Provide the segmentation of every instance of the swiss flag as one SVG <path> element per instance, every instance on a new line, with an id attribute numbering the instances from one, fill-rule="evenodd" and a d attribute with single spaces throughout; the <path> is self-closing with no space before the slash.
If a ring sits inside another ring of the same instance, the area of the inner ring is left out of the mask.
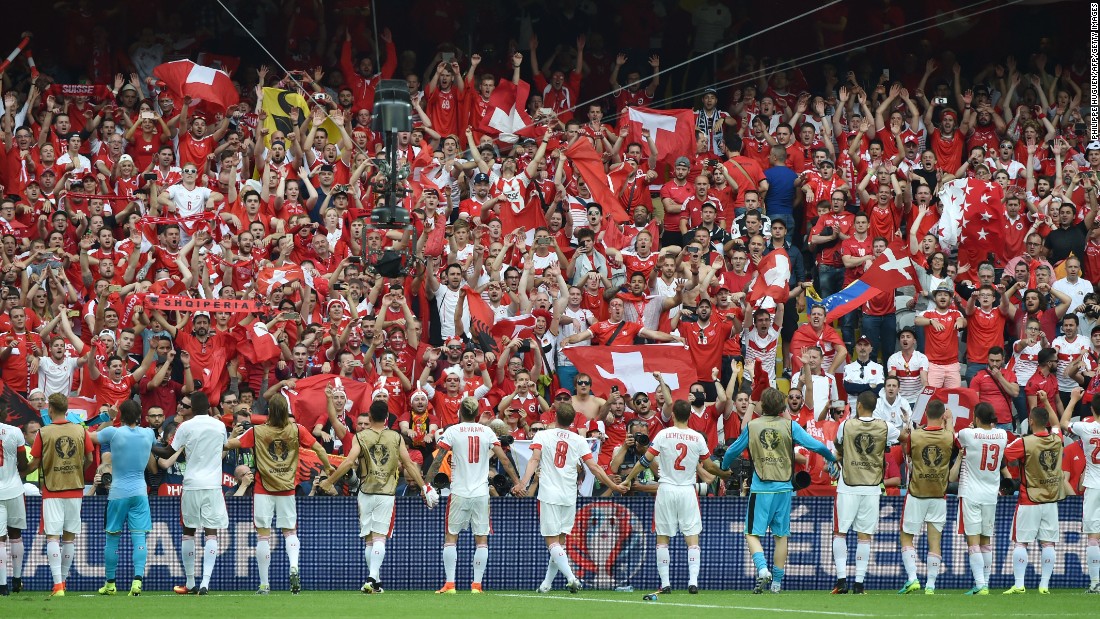
<path id="1" fill-rule="evenodd" d="M 285 386 L 281 391 L 287 399 L 296 422 L 312 430 L 318 423 L 323 424 L 327 419 L 327 398 L 325 392 L 325 386 L 331 386 L 335 389 L 343 389 L 355 410 L 365 411 L 369 408 L 374 388 L 370 384 L 339 377 L 334 374 L 321 374 L 296 380 L 294 389 Z"/>
<path id="2" fill-rule="evenodd" d="M 991 253 L 995 261 L 1002 261 L 1005 246 L 1003 235 L 1005 224 L 1004 192 L 1000 184 L 971 178 L 961 178 L 946 183 L 938 194 L 942 210 L 939 225 L 941 240 L 948 248 L 957 246 L 959 251 L 958 263 L 971 265 L 970 272 L 977 274 L 977 265 L 988 260 Z"/>
<path id="3" fill-rule="evenodd" d="M 261 269 L 257 275 L 257 289 L 265 296 L 270 295 L 273 288 L 294 282 L 303 280 L 303 273 L 300 266 L 290 266 L 276 267 L 272 266 Z"/>
<path id="4" fill-rule="evenodd" d="M 180 60 L 161 64 L 154 68 L 153 74 L 163 82 L 170 93 L 179 98 L 191 97 L 193 103 L 203 102 L 208 107 L 223 113 L 228 107 L 238 105 L 239 96 L 228 74 L 220 70 L 198 64 L 189 60 Z"/>
<path id="5" fill-rule="evenodd" d="M 255 320 L 250 324 L 239 328 L 232 332 L 238 344 L 238 353 L 245 357 L 248 361 L 254 364 L 261 364 L 275 361 L 281 356 L 281 350 L 274 335 L 269 332 L 265 323 L 259 320 Z"/>
<path id="6" fill-rule="evenodd" d="M 748 302 L 753 303 L 765 297 L 772 297 L 776 303 L 785 303 L 789 298 L 789 282 L 791 275 L 791 265 L 790 258 L 786 251 L 781 249 L 770 252 L 762 258 L 755 276 L 749 287 L 748 296 Z"/>
<path id="7" fill-rule="evenodd" d="M 620 393 L 627 397 L 637 392 L 656 393 L 658 383 L 651 373 L 655 371 L 662 371 L 664 381 L 671 391 L 674 399 L 688 399 L 690 395 L 690 385 L 696 381 L 696 370 L 688 349 L 681 344 L 651 344 L 638 346 L 577 346 L 567 347 L 562 350 L 578 370 L 591 376 L 593 382 L 592 391 L 603 396 L 610 394 L 612 386 L 617 386 Z"/>
<path id="8" fill-rule="evenodd" d="M 616 194 L 616 188 L 613 188 L 612 179 L 605 173 L 602 158 L 596 151 L 588 139 L 578 139 L 566 149 L 565 154 L 588 186 L 594 201 L 602 206 L 605 214 L 610 215 L 618 224 L 631 221 Z M 621 189 L 626 176 L 624 172 L 620 181 L 617 189 Z"/>
<path id="9" fill-rule="evenodd" d="M 487 112 L 478 130 L 487 135 L 492 136 L 502 142 L 515 143 L 520 136 L 536 137 L 532 124 L 532 120 L 525 110 L 530 89 L 530 85 L 521 80 L 518 85 L 509 80 L 502 79 L 490 95 Z"/>
<path id="10" fill-rule="evenodd" d="M 494 338 L 499 339 L 506 336 L 512 339 L 534 337 L 534 330 L 536 319 L 533 315 L 524 315 L 511 318 L 498 319 L 492 327 L 491 331 Z"/>
<path id="11" fill-rule="evenodd" d="M 626 142 L 637 142 L 644 145 L 646 142 L 642 135 L 642 129 L 648 129 L 656 144 L 659 160 L 671 162 L 680 156 L 693 157 L 695 150 L 695 117 L 692 109 L 683 109 L 660 110 L 643 107 L 628 107 L 626 115 L 619 117 L 630 127 Z"/>
<path id="12" fill-rule="evenodd" d="M 956 431 L 970 426 L 972 421 L 972 410 L 979 402 L 979 395 L 974 389 L 964 388 L 942 388 L 926 387 L 921 393 L 914 408 L 912 421 L 919 426 L 924 424 L 925 410 L 930 400 L 937 399 L 944 403 L 946 408 L 954 419 L 954 426 Z"/>

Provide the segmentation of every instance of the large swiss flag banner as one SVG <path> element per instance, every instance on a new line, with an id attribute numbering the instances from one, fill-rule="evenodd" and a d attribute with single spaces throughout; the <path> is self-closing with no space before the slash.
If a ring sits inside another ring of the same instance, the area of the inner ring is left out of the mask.
<path id="1" fill-rule="evenodd" d="M 762 258 L 755 276 L 750 285 L 748 295 L 748 302 L 754 303 L 765 297 L 772 297 L 776 303 L 785 303 L 789 298 L 789 282 L 791 275 L 791 265 L 790 258 L 785 250 L 780 249 L 771 252 Z"/>
<path id="2" fill-rule="evenodd" d="M 662 372 L 664 381 L 671 391 L 674 399 L 688 399 L 690 395 L 690 385 L 696 381 L 696 369 L 687 347 L 680 344 L 652 344 L 648 345 L 613 346 L 577 346 L 567 347 L 562 350 L 579 371 L 587 374 L 593 379 L 592 392 L 604 397 L 611 393 L 611 387 L 615 385 L 625 398 L 639 392 L 652 394 L 657 391 L 658 383 L 651 373 L 657 371 Z"/>
<path id="3" fill-rule="evenodd" d="M 311 430 L 318 424 L 323 424 L 327 419 L 327 399 L 324 388 L 331 385 L 334 390 L 344 390 L 349 401 L 353 403 L 353 409 L 361 412 L 369 409 L 374 388 L 372 384 L 352 380 L 344 379 L 334 374 L 319 374 L 297 380 L 294 388 L 284 387 L 281 391 L 287 398 L 292 413 L 296 422 Z"/>
<path id="4" fill-rule="evenodd" d="M 178 60 L 156 66 L 153 71 L 154 76 L 163 81 L 168 91 L 179 98 L 191 97 L 193 104 L 204 102 L 205 106 L 214 110 L 224 112 L 228 107 L 238 105 L 239 95 L 229 75 L 223 71 L 198 64 L 189 60 Z"/>
<path id="5" fill-rule="evenodd" d="M 695 149 L 695 117 L 692 109 L 683 109 L 660 110 L 643 107 L 627 107 L 627 114 L 620 116 L 620 122 L 628 124 L 629 130 L 626 143 L 636 142 L 644 145 L 648 144 L 642 135 L 643 129 L 648 129 L 656 144 L 659 160 L 671 163 L 680 156 L 692 157 Z M 644 146 L 643 153 L 648 153 L 648 146 Z"/>
<path id="6" fill-rule="evenodd" d="M 944 403 L 946 408 L 954 419 L 954 424 L 956 431 L 970 426 L 973 418 L 972 410 L 979 402 L 979 396 L 976 390 L 967 388 L 944 388 L 926 387 L 921 393 L 914 408 L 912 422 L 919 426 L 925 424 L 925 410 L 930 400 L 937 399 Z"/>

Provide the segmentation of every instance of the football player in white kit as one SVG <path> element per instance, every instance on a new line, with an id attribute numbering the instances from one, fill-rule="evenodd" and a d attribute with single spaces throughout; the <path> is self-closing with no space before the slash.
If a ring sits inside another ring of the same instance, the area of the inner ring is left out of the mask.
<path id="1" fill-rule="evenodd" d="M 455 576 L 457 560 L 456 545 L 460 532 L 469 527 L 476 542 L 473 565 L 472 593 L 482 593 L 482 580 L 488 556 L 488 536 L 490 532 L 488 475 L 491 455 L 496 457 L 514 484 L 512 493 L 517 493 L 520 481 L 495 432 L 487 426 L 476 422 L 479 413 L 477 400 L 467 396 L 459 407 L 460 423 L 447 427 L 438 443 L 439 449 L 426 478 L 434 479 L 446 455 L 451 454 L 451 481 L 445 521 L 446 525 L 443 552 L 446 582 L 436 593 L 455 594 Z"/>
<path id="2" fill-rule="evenodd" d="M 0 596 L 8 596 L 7 574 L 9 561 L 8 536 L 9 530 L 26 530 L 26 516 L 24 498 L 24 488 L 21 478 L 21 473 L 25 472 L 27 461 L 25 455 L 25 438 L 20 428 L 0 423 Z M 21 569 L 16 569 L 14 573 L 21 576 Z M 22 563 L 22 553 L 18 553 L 18 560 Z"/>
<path id="3" fill-rule="evenodd" d="M 679 532 L 683 534 L 688 556 L 689 582 L 688 591 L 692 594 L 698 593 L 698 578 L 701 554 L 699 543 L 702 524 L 696 485 L 696 470 L 700 464 L 710 474 L 728 476 L 728 471 L 721 471 L 718 464 L 708 459 L 710 451 L 703 435 L 689 428 L 688 422 L 692 413 L 690 403 L 677 399 L 672 405 L 674 426 L 660 430 L 653 439 L 647 452 L 639 460 L 622 483 L 629 488 L 634 479 L 655 460 L 658 465 L 658 489 L 654 507 L 654 526 L 656 534 L 656 558 L 661 584 L 656 594 L 671 593 L 669 574 L 670 556 L 668 546 L 671 538 Z"/>
<path id="4" fill-rule="evenodd" d="M 540 431 L 535 436 L 531 445 L 532 453 L 517 491 L 523 494 L 537 470 L 541 472 L 538 487 L 540 530 L 545 539 L 551 557 L 544 580 L 538 589 L 540 593 L 550 592 L 555 577 L 559 572 L 566 578 L 568 591 L 575 594 L 582 585 L 572 572 L 564 545 L 568 534 L 572 531 L 575 522 L 578 479 L 578 465 L 582 462 L 601 483 L 618 492 L 627 492 L 627 486 L 615 484 L 597 463 L 586 440 L 567 428 L 573 423 L 575 412 L 571 404 L 565 403 L 557 407 L 557 428 Z"/>
<path id="5" fill-rule="evenodd" d="M 960 449 L 958 483 L 959 511 L 958 520 L 960 533 L 965 534 L 974 585 L 965 595 L 988 595 L 989 578 L 992 572 L 993 550 L 992 538 L 995 528 L 995 517 L 1003 468 L 1003 459 L 1008 440 L 1007 432 L 996 427 L 996 414 L 992 405 L 982 401 L 974 408 L 974 427 L 960 430 L 957 434 L 956 441 Z"/>
<path id="6" fill-rule="evenodd" d="M 1082 510 L 1082 531 L 1087 537 L 1086 561 L 1090 584 L 1088 593 L 1100 595 L 1100 424 L 1097 420 L 1100 415 L 1100 398 L 1094 398 L 1091 402 L 1092 419 L 1088 420 L 1070 421 L 1071 410 L 1065 410 L 1060 420 L 1060 424 L 1064 432 L 1068 432 L 1081 441 L 1085 457 L 1085 470 L 1080 484 L 1085 488 Z M 1075 394 L 1080 389 L 1074 389 Z"/>

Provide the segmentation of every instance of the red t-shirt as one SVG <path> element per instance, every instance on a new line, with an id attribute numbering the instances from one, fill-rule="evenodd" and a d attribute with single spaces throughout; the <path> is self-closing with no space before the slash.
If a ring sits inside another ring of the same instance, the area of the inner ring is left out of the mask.
<path id="1" fill-rule="evenodd" d="M 944 365 L 951 365 L 959 362 L 959 339 L 955 324 L 962 315 L 957 309 L 949 308 L 942 313 L 934 309 L 929 309 L 921 315 L 946 327 L 941 331 L 936 331 L 932 325 L 925 326 L 926 348 L 926 354 L 931 364 Z"/>
<path id="2" fill-rule="evenodd" d="M 178 142 L 179 161 L 178 164 L 181 168 L 190 163 L 194 165 L 201 171 L 209 154 L 213 153 L 216 143 L 212 136 L 208 136 L 201 139 L 197 139 L 189 132 L 179 135 Z"/>
<path id="3" fill-rule="evenodd" d="M 968 316 L 967 333 L 967 360 L 971 363 L 986 363 L 989 349 L 995 346 L 1002 346 L 1004 342 L 1004 330 L 1006 319 L 999 308 L 995 307 L 988 312 L 976 307 L 974 312 Z"/>
<path id="4" fill-rule="evenodd" d="M 997 423 L 1002 424 L 1012 422 L 1011 400 L 998 383 L 987 370 L 980 370 L 970 382 L 969 387 L 978 392 L 980 401 L 991 403 L 996 413 Z M 1006 381 L 1011 384 L 1017 381 L 1015 373 L 1011 370 L 1002 370 L 1001 374 Z"/>
<path id="5" fill-rule="evenodd" d="M 593 345 L 607 345 L 607 342 L 619 327 L 622 326 L 611 345 L 633 345 L 634 339 L 643 327 L 641 324 L 633 322 L 625 322 L 613 323 L 607 319 L 590 326 L 589 329 L 593 335 L 592 340 Z"/>
<path id="6" fill-rule="evenodd" d="M 697 380 L 705 382 L 711 381 L 712 368 L 721 367 L 723 349 L 726 341 L 730 338 L 732 322 L 713 315 L 707 326 L 703 327 L 697 322 L 680 322 L 679 331 L 681 335 L 687 342 L 691 356 L 696 368 Z"/>
<path id="7" fill-rule="evenodd" d="M 1048 374 L 1044 377 L 1041 371 L 1036 371 L 1026 384 L 1025 389 L 1025 394 L 1029 396 L 1036 396 L 1041 391 L 1045 392 L 1052 398 L 1058 394 L 1058 381 L 1055 373 Z"/>

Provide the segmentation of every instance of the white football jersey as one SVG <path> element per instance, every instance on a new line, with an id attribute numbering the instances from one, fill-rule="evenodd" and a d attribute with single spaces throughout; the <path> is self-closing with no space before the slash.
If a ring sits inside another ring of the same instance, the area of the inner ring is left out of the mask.
<path id="1" fill-rule="evenodd" d="M 997 504 L 1001 477 L 1001 468 L 1007 443 L 1007 432 L 1001 429 L 964 428 L 958 432 L 957 439 L 962 451 L 962 461 L 959 477 L 959 497 L 980 504 Z"/>
<path id="2" fill-rule="evenodd" d="M 1077 421 L 1070 425 L 1071 432 L 1081 441 L 1086 464 L 1082 480 L 1082 484 L 1085 488 L 1100 489 L 1100 423 L 1095 421 L 1091 422 Z"/>
<path id="3" fill-rule="evenodd" d="M 577 434 L 566 429 L 547 429 L 537 433 L 533 439 L 531 447 L 540 449 L 538 499 L 543 502 L 558 505 L 574 505 L 576 501 L 578 476 L 577 466 L 582 460 L 586 461 L 592 458 L 591 449 L 587 441 Z"/>
<path id="4" fill-rule="evenodd" d="M 25 441 L 23 433 L 19 428 L 9 425 L 0 423 L 0 500 L 12 499 L 24 494 L 24 488 L 18 472 L 18 449 L 25 446 Z"/>
<path id="5" fill-rule="evenodd" d="M 659 468 L 659 483 L 681 486 L 696 484 L 696 470 L 700 460 L 708 456 L 710 451 L 703 435 L 689 428 L 670 427 L 660 430 L 651 442 L 650 449 L 658 452 L 657 460 Z"/>
<path id="6" fill-rule="evenodd" d="M 206 415 L 199 415 L 178 425 L 170 446 L 176 451 L 183 447 L 186 460 L 183 483 L 184 490 L 222 489 L 222 450 L 227 441 L 225 425 L 219 419 Z"/>
<path id="7" fill-rule="evenodd" d="M 489 495 L 488 478 L 490 460 L 494 446 L 500 444 L 497 435 L 487 426 L 471 422 L 463 422 L 447 427 L 439 444 L 451 450 L 451 472 L 450 489 L 452 494 L 464 498 L 475 498 Z"/>

